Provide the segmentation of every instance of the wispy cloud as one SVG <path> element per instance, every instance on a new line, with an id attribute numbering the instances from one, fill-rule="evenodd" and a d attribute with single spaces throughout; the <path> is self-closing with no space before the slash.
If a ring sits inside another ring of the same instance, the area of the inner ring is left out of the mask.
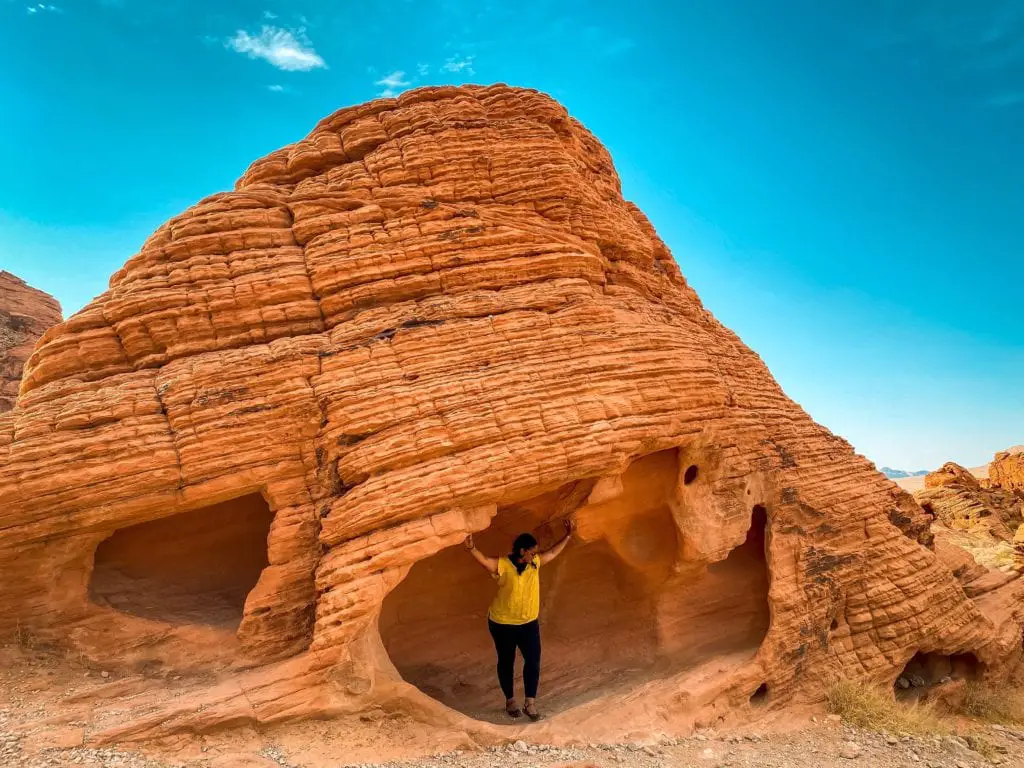
<path id="1" fill-rule="evenodd" d="M 266 9 L 263 13 L 263 18 L 266 20 L 273 20 L 277 18 L 277 14 L 274 13 Z"/>
<path id="2" fill-rule="evenodd" d="M 425 63 L 419 63 L 417 66 L 417 71 L 418 75 L 422 77 L 427 75 L 429 72 L 429 65 Z"/>
<path id="3" fill-rule="evenodd" d="M 383 90 L 378 93 L 378 97 L 394 97 L 403 89 L 413 84 L 405 79 L 406 73 L 400 70 L 397 70 L 374 82 L 375 85 L 384 86 Z"/>
<path id="4" fill-rule="evenodd" d="M 390 88 L 404 87 L 412 84 L 404 78 L 406 74 L 404 71 L 395 71 L 375 82 L 376 85 L 381 85 Z"/>
<path id="5" fill-rule="evenodd" d="M 464 73 L 468 75 L 474 75 L 475 71 L 472 65 L 475 57 L 471 55 L 463 57 L 457 55 L 447 59 L 445 63 L 441 67 L 442 71 L 453 73 Z"/>
<path id="6" fill-rule="evenodd" d="M 284 86 L 277 84 L 272 84 L 267 86 L 268 90 L 272 92 L 283 92 L 286 90 Z"/>
<path id="7" fill-rule="evenodd" d="M 50 12 L 59 13 L 63 11 L 57 6 L 40 3 L 35 5 L 26 6 L 26 12 L 29 14 L 35 14 L 43 12 Z"/>
<path id="8" fill-rule="evenodd" d="M 272 26 L 264 25 L 258 35 L 251 34 L 244 30 L 238 30 L 234 36 L 225 42 L 227 47 L 254 59 L 263 59 L 277 68 L 286 71 L 308 71 L 318 68 L 326 68 L 326 62 L 315 50 L 302 29 L 292 31 Z"/>

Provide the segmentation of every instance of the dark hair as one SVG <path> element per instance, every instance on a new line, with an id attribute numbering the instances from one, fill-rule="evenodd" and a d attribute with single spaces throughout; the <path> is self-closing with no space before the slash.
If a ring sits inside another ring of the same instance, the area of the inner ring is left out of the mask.
<path id="1" fill-rule="evenodd" d="M 513 550 L 509 557 L 510 561 L 516 566 L 518 572 L 521 574 L 529 564 L 520 561 L 520 557 L 523 551 L 537 546 L 538 543 L 534 536 L 528 533 L 523 533 L 515 538 L 513 545 Z"/>

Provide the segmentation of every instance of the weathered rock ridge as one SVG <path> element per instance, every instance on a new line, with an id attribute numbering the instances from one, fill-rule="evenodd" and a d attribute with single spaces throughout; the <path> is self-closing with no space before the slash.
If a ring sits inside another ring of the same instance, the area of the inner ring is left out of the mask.
<path id="1" fill-rule="evenodd" d="M 951 461 L 925 477 L 925 487 L 915 492 L 914 497 L 930 515 L 934 515 L 938 525 L 933 527 L 938 535 L 971 554 L 977 563 L 987 568 L 1016 573 L 1024 572 L 1024 487 L 1020 484 L 1024 477 L 1021 472 L 1024 467 L 1018 460 L 1020 453 L 1012 450 L 997 453 L 985 476 L 981 479 L 973 472 Z"/>
<path id="2" fill-rule="evenodd" d="M 535 530 L 543 542 L 564 515 L 575 515 L 579 535 L 544 577 L 545 701 L 552 716 L 532 733 L 554 739 L 676 730 L 821 698 L 830 675 L 891 683 L 918 652 L 973 659 L 972 673 L 1008 676 L 1021 662 L 1021 625 L 1015 584 L 968 597 L 946 560 L 931 550 L 930 517 L 908 496 L 784 395 L 761 360 L 704 308 L 642 212 L 624 200 L 608 151 L 556 102 L 536 92 L 496 86 L 424 89 L 340 111 L 323 120 L 308 137 L 255 162 L 231 191 L 208 198 L 163 225 L 111 279 L 109 291 L 45 336 L 29 362 L 17 409 L 0 417 L 0 629 L 20 629 L 87 657 L 156 669 L 221 670 L 225 682 L 183 695 L 160 692 L 132 703 L 135 721 L 89 738 L 120 739 L 384 708 L 492 740 L 510 732 L 480 722 L 497 702 L 484 616 L 492 585 L 457 545 L 470 531 L 495 555 L 521 530 Z"/>
<path id="3" fill-rule="evenodd" d="M 988 483 L 991 487 L 1012 491 L 1024 491 L 1024 446 L 1016 446 L 1008 450 L 997 453 L 989 466 Z"/>
<path id="4" fill-rule="evenodd" d="M 62 321 L 61 307 L 53 297 L 28 285 L 13 274 L 0 269 L 0 413 L 11 410 L 14 406 L 22 377 L 23 368 L 35 344 L 47 329 Z"/>

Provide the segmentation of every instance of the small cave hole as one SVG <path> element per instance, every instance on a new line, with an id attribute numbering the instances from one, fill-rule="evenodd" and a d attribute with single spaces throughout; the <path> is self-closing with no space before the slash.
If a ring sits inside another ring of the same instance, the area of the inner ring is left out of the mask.
<path id="1" fill-rule="evenodd" d="M 93 603 L 143 618 L 177 624 L 194 624 L 235 630 L 241 622 L 246 599 L 267 564 L 267 538 L 273 514 L 261 494 L 253 494 L 228 501 L 119 529 L 97 547 L 89 589 L 89 597 Z"/>
<path id="2" fill-rule="evenodd" d="M 696 479 L 698 475 L 698 465 L 691 465 L 685 470 L 684 477 L 684 485 L 689 485 L 693 483 Z"/>
<path id="3" fill-rule="evenodd" d="M 830 624 L 830 630 L 833 631 L 837 630 L 839 627 L 839 623 L 837 619 L 833 618 Z"/>
<path id="4" fill-rule="evenodd" d="M 894 683 L 894 690 L 897 697 L 902 700 L 922 698 L 930 688 L 955 680 L 977 680 L 984 671 L 984 666 L 973 653 L 965 653 L 948 655 L 937 653 L 927 653 L 917 652 L 908 662 Z"/>
<path id="5" fill-rule="evenodd" d="M 762 683 L 757 689 L 749 698 L 751 705 L 757 706 L 765 704 L 767 702 L 768 694 L 768 687 L 767 683 Z"/>

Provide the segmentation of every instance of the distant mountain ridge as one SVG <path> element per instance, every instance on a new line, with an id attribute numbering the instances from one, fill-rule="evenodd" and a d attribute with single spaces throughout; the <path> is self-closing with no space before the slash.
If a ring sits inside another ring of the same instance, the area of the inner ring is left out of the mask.
<path id="1" fill-rule="evenodd" d="M 911 477 L 923 476 L 928 474 L 929 470 L 908 471 L 886 467 L 882 467 L 880 470 L 885 476 L 891 479 L 899 479 Z"/>

